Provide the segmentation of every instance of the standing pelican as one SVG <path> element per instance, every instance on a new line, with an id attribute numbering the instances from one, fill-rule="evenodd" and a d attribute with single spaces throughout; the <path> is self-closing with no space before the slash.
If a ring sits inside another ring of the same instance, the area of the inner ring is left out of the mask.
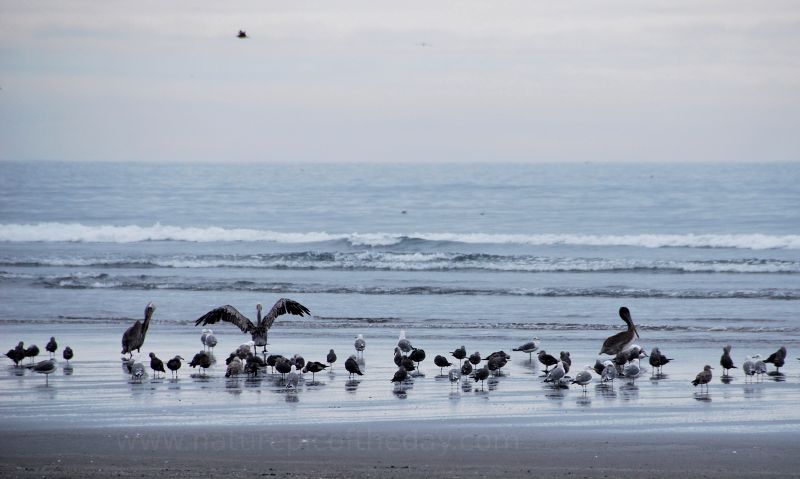
<path id="1" fill-rule="evenodd" d="M 58 348 L 58 345 L 55 339 L 55 337 L 51 337 L 48 343 L 46 344 L 45 349 L 49 353 L 51 358 L 53 357 Z"/>
<path id="2" fill-rule="evenodd" d="M 600 354 L 616 355 L 624 350 L 634 342 L 636 338 L 639 338 L 638 332 L 634 324 L 629 311 L 627 307 L 621 307 L 619 311 L 620 318 L 627 324 L 628 328 L 627 330 L 616 334 L 606 339 L 601 348 Z"/>
<path id="3" fill-rule="evenodd" d="M 278 316 L 288 314 L 303 316 L 310 313 L 309 309 L 297 302 L 286 298 L 280 298 L 262 319 L 261 315 L 262 309 L 261 303 L 256 305 L 257 313 L 257 320 L 255 324 L 231 305 L 225 305 L 212 310 L 196 320 L 195 326 L 214 324 L 221 320 L 231 323 L 240 328 L 243 333 L 250 333 L 255 345 L 263 348 L 261 353 L 266 354 L 268 331 Z"/>
<path id="4" fill-rule="evenodd" d="M 529 342 L 525 343 L 521 345 L 517 348 L 513 348 L 513 351 L 518 351 L 529 354 L 529 362 L 533 361 L 532 360 L 532 353 L 539 349 L 538 348 L 540 339 L 541 338 L 535 337 Z"/>
<path id="5" fill-rule="evenodd" d="M 720 364 L 723 370 L 723 376 L 728 376 L 729 369 L 738 368 L 734 364 L 732 359 L 730 355 L 731 348 L 730 344 L 723 347 L 723 354 L 720 360 Z"/>
<path id="6" fill-rule="evenodd" d="M 140 349 L 143 344 L 154 310 L 155 312 L 156 306 L 151 302 L 146 305 L 144 316 L 144 323 L 138 320 L 129 328 L 124 333 L 122 339 L 122 349 L 121 354 L 129 354 L 129 358 L 132 357 L 133 349 L 140 353 Z"/>
<path id="7" fill-rule="evenodd" d="M 356 339 L 354 343 L 354 347 L 357 353 L 358 354 L 363 356 L 363 352 L 365 349 L 365 342 L 364 338 L 362 334 L 359 334 Z"/>
<path id="8" fill-rule="evenodd" d="M 41 361 L 34 365 L 33 370 L 38 373 L 45 374 L 46 378 L 46 385 L 50 384 L 48 383 L 49 374 L 53 373 L 56 369 L 56 360 L 51 358 L 47 360 Z"/>

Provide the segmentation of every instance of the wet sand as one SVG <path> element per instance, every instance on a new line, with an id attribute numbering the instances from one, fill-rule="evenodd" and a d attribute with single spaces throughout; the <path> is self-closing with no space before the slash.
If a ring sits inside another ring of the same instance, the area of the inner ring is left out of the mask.
<path id="1" fill-rule="evenodd" d="M 465 421 L 420 421 L 382 422 L 354 425 L 322 425 L 247 427 L 212 427 L 112 428 L 23 432 L 6 441 L 0 453 L 0 474 L 4 477 L 204 477 L 221 474 L 231 477 L 477 477 L 484 476 L 507 477 L 619 477 L 632 475 L 636 477 L 797 477 L 800 459 L 796 453 L 798 433 L 754 434 L 745 432 L 723 435 L 704 433 L 657 432 L 646 428 L 630 431 L 542 427 L 522 421 L 497 425 L 493 420 Z"/>
<path id="2" fill-rule="evenodd" d="M 592 384 L 585 395 L 578 387 L 556 389 L 542 382 L 539 364 L 516 352 L 503 374 L 482 384 L 469 380 L 452 386 L 432 363 L 433 358 L 465 343 L 469 351 L 510 350 L 525 338 L 518 332 L 407 331 L 409 338 L 429 355 L 422 365 L 423 374 L 399 388 L 388 382 L 395 368 L 390 356 L 398 332 L 391 329 L 334 330 L 324 332 L 277 328 L 271 335 L 271 351 L 287 355 L 301 353 L 309 360 L 322 360 L 331 346 L 340 355 L 332 373 L 318 374 L 313 385 L 309 374 L 296 390 L 286 390 L 278 375 L 267 374 L 257 379 L 225 378 L 222 357 L 247 338 L 229 328 L 216 330 L 218 363 L 204 377 L 184 364 L 178 378 L 130 380 L 120 366 L 118 325 L 50 325 L 47 335 L 56 334 L 62 347 L 70 344 L 76 352 L 69 375 L 63 359 L 46 387 L 43 376 L 6 364 L 0 382 L 0 425 L 5 433 L 0 454 L 0 477 L 96 477 L 123 476 L 202 477 L 221 472 L 232 476 L 401 477 L 455 476 L 460 477 L 546 475 L 550 477 L 669 477 L 690 473 L 700 477 L 796 477 L 800 464 L 795 445 L 800 441 L 800 384 L 796 364 L 788 363 L 783 377 L 767 377 L 762 383 L 746 384 L 738 370 L 727 385 L 716 374 L 706 396 L 688 384 L 703 364 L 716 364 L 721 353 L 713 339 L 683 343 L 680 338 L 643 342 L 644 347 L 658 346 L 676 361 L 664 368 L 666 376 L 653 376 L 648 368 L 635 383 Z M 164 361 L 177 353 L 188 359 L 199 349 L 199 331 L 184 326 L 155 324 L 138 359 L 148 366 L 147 353 L 154 350 Z M 553 352 L 571 350 L 575 369 L 592 362 L 600 339 L 577 332 L 544 335 L 542 347 Z M 366 333 L 365 375 L 350 381 L 342 365 L 358 332 Z M 32 341 L 42 334 L 25 324 L 3 326 L 3 337 Z M 757 344 L 756 352 L 732 340 L 737 364 L 743 354 L 767 353 L 772 344 Z M 798 348 L 792 341 L 787 343 L 791 353 Z"/>

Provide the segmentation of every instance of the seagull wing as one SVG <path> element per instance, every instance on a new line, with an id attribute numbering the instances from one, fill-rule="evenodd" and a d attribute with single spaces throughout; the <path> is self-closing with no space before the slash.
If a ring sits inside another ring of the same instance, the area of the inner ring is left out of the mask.
<path id="1" fill-rule="evenodd" d="M 310 313 L 309 309 L 297 302 L 286 298 L 280 298 L 273 306 L 270 311 L 266 314 L 262 320 L 262 324 L 268 329 L 271 327 L 277 317 L 284 314 L 289 314 L 303 316 Z"/>
<path id="2" fill-rule="evenodd" d="M 242 332 L 249 332 L 255 327 L 251 320 L 239 312 L 237 309 L 230 305 L 224 305 L 210 311 L 195 321 L 195 326 L 213 324 L 219 321 L 225 321 L 231 323 L 240 328 Z"/>

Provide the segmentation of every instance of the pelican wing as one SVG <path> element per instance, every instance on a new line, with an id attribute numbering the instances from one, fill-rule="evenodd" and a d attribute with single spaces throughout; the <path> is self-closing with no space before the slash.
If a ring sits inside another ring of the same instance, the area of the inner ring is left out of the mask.
<path id="1" fill-rule="evenodd" d="M 265 326 L 268 330 L 271 327 L 277 317 L 284 314 L 289 314 L 303 316 L 310 313 L 309 309 L 297 302 L 286 298 L 281 298 L 276 302 L 268 313 L 263 317 L 261 324 Z"/>
<path id="2" fill-rule="evenodd" d="M 224 305 L 210 311 L 195 321 L 195 326 L 213 324 L 219 321 L 225 321 L 231 323 L 240 328 L 242 332 L 249 332 L 255 327 L 251 320 L 239 312 L 237 309 L 230 305 Z"/>

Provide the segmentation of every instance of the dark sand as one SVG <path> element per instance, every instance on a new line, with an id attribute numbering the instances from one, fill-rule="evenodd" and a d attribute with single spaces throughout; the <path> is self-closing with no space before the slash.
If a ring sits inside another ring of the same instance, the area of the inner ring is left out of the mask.
<path id="1" fill-rule="evenodd" d="M 204 477 L 223 474 L 230 477 L 440 477 L 636 477 L 796 477 L 800 474 L 799 433 L 787 432 L 775 434 L 741 432 L 720 434 L 694 430 L 685 432 L 648 429 L 623 431 L 542 428 L 532 423 L 505 423 L 498 426 L 491 421 L 419 420 L 363 423 L 351 425 L 316 425 L 261 427 L 229 427 L 101 428 L 38 430 L 34 432 L 15 432 L 12 437 L 5 435 L 0 453 L 0 477 Z"/>

